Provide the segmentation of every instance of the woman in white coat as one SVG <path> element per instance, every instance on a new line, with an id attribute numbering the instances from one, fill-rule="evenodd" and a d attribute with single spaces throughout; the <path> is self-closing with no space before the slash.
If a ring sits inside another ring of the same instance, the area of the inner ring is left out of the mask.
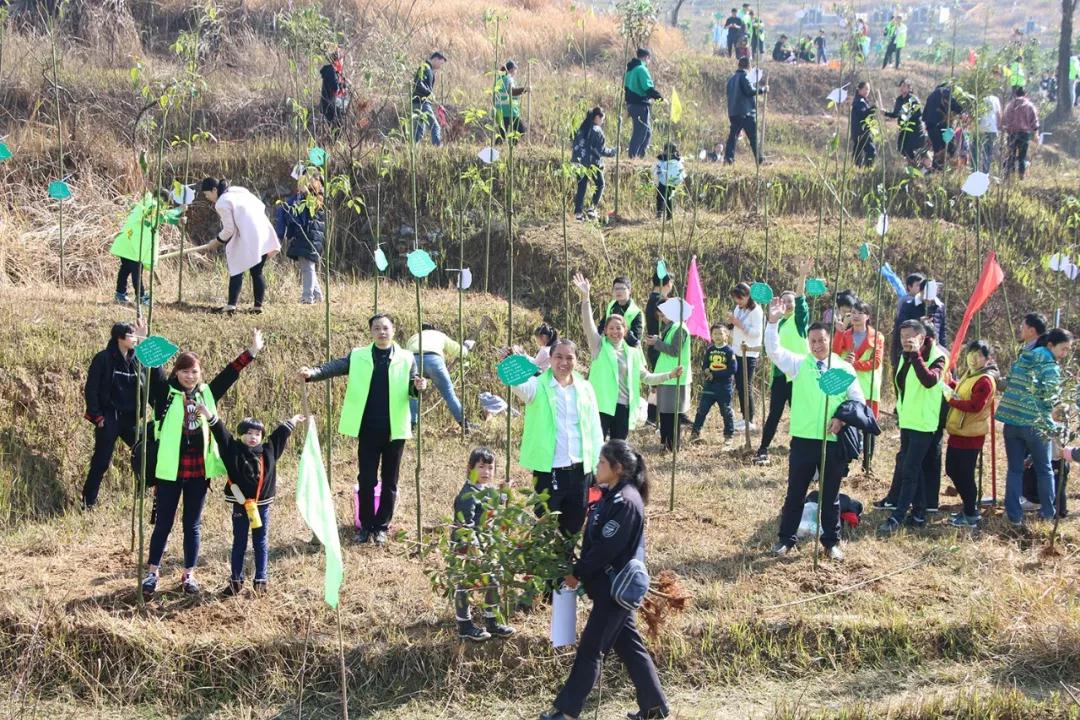
<path id="1" fill-rule="evenodd" d="M 280 251 L 280 242 L 262 201 L 247 189 L 239 186 L 229 186 L 225 180 L 207 178 L 202 181 L 200 188 L 204 196 L 214 207 L 222 223 L 222 230 L 211 245 L 224 246 L 227 266 L 229 274 L 228 300 L 221 312 L 234 312 L 238 301 L 245 271 L 250 272 L 254 298 L 254 312 L 261 312 L 266 289 L 266 284 L 262 273 L 265 261 Z"/>

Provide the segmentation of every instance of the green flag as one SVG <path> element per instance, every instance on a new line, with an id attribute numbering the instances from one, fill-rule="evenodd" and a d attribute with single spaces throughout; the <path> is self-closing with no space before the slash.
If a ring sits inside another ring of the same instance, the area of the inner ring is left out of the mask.
<path id="1" fill-rule="evenodd" d="M 318 539 L 325 550 L 325 565 L 324 598 L 328 605 L 336 609 L 339 601 L 339 590 L 342 583 L 344 569 L 339 536 L 332 498 L 326 475 L 314 418 L 309 416 L 305 441 L 299 464 L 296 492 L 296 504 L 301 517 Z"/>

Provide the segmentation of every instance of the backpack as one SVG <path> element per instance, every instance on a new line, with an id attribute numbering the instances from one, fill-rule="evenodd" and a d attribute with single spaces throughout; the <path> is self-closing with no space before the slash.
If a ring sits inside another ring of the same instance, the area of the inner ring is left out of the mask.
<path id="1" fill-rule="evenodd" d="M 588 138 L 587 131 L 580 131 L 574 135 L 571 153 L 571 163 L 585 164 L 588 152 Z"/>

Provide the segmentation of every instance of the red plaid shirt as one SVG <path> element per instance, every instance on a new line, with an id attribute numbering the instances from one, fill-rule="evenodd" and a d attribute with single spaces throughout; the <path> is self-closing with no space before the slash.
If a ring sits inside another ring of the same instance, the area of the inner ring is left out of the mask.
<path id="1" fill-rule="evenodd" d="M 181 440 L 180 458 L 177 474 L 177 482 L 195 479 L 203 479 L 206 475 L 204 459 L 202 422 L 195 412 L 194 400 L 185 395 L 185 415 Z M 232 368 L 239 371 L 246 367 L 254 358 L 246 351 L 230 364 Z"/>

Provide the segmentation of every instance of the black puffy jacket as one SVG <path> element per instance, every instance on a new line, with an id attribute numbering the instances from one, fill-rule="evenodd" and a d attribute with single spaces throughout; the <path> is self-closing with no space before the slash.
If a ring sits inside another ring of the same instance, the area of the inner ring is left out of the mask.
<path id="1" fill-rule="evenodd" d="M 297 194 L 290 197 L 277 208 L 275 228 L 279 237 L 287 245 L 286 256 L 292 259 L 303 258 L 317 262 L 324 248 L 325 230 L 325 211 L 321 208 L 312 213 L 303 195 Z"/>

